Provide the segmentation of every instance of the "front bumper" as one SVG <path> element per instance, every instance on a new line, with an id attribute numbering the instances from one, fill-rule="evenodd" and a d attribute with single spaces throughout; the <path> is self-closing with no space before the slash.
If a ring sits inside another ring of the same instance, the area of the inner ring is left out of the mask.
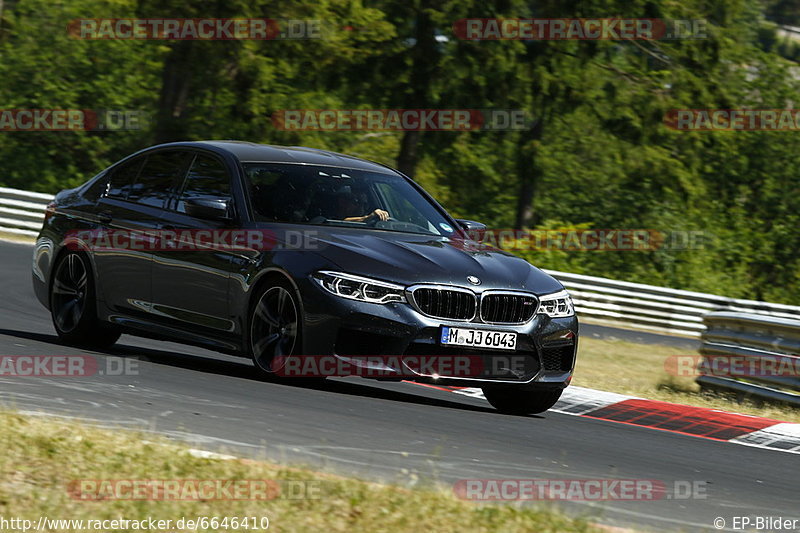
<path id="1" fill-rule="evenodd" d="M 407 303 L 376 304 L 346 299 L 330 294 L 313 281 L 308 280 L 301 288 L 305 316 L 303 350 L 304 355 L 334 356 L 351 361 L 368 356 L 403 356 L 387 359 L 395 363 L 395 372 L 385 371 L 371 375 L 364 373 L 359 375 L 387 380 L 409 380 L 455 386 L 514 386 L 535 389 L 565 387 L 570 381 L 574 368 L 578 334 L 577 317 L 554 318 L 539 313 L 528 323 L 520 325 L 485 324 L 476 319 L 470 322 L 445 320 L 424 316 Z M 514 332 L 518 334 L 516 350 L 490 350 L 466 347 L 451 347 L 440 344 L 441 326 Z M 471 365 L 471 370 L 449 373 L 442 371 L 432 373 L 412 364 L 405 364 L 405 360 L 448 358 L 460 358 Z"/>

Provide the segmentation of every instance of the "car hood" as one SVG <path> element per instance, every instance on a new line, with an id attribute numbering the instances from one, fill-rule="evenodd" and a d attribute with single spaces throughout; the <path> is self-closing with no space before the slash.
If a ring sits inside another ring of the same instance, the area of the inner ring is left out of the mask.
<path id="1" fill-rule="evenodd" d="M 327 228 L 317 233 L 318 253 L 340 271 L 407 285 L 418 283 L 437 283 L 470 287 L 467 276 L 475 276 L 481 280 L 480 289 L 498 288 L 523 290 L 541 294 L 556 292 L 563 288 L 559 282 L 524 260 L 498 249 L 479 244 L 473 241 L 386 231 L 340 231 Z"/>

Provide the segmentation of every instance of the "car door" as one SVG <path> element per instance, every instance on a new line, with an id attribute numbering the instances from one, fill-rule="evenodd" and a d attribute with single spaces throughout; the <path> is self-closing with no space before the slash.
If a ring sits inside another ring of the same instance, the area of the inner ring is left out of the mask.
<path id="1" fill-rule="evenodd" d="M 123 162 L 110 172 L 106 190 L 98 200 L 95 211 L 99 227 L 105 232 L 93 242 L 92 251 L 100 289 L 100 297 L 112 314 L 116 312 L 131 315 L 143 315 L 149 313 L 151 298 L 151 276 L 153 235 L 158 226 L 165 203 L 173 192 L 188 163 L 188 154 L 173 150 L 148 152 Z"/>
<path id="2" fill-rule="evenodd" d="M 184 182 L 168 205 L 159 227 L 165 235 L 177 235 L 176 239 L 162 239 L 164 244 L 155 251 L 152 275 L 153 311 L 163 323 L 209 337 L 219 337 L 219 333 L 232 333 L 234 325 L 229 312 L 228 290 L 234 252 L 224 246 L 213 245 L 210 241 L 218 234 L 226 241 L 225 231 L 237 228 L 237 210 L 234 199 L 233 172 L 221 158 L 209 152 L 196 151 L 193 155 L 191 165 Z M 225 217 L 212 216 L 192 208 L 193 204 L 204 200 L 214 202 L 226 202 L 228 209 Z"/>

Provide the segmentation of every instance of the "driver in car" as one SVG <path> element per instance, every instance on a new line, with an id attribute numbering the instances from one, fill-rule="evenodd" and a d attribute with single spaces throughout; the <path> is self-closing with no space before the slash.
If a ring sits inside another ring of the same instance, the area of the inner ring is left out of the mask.
<path id="1" fill-rule="evenodd" d="M 376 209 L 366 215 L 358 216 L 347 216 L 348 213 L 363 211 L 360 203 L 355 196 L 350 190 L 349 186 L 341 188 L 336 194 L 337 202 L 337 213 L 341 216 L 343 221 L 362 222 L 366 222 L 372 219 L 377 219 L 377 221 L 385 221 L 389 219 L 390 215 L 387 211 L 380 209 Z"/>

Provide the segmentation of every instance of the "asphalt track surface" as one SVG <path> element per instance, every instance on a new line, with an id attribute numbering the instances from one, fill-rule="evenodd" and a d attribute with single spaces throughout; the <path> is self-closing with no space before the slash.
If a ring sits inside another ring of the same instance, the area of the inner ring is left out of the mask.
<path id="1" fill-rule="evenodd" d="M 705 499 L 664 499 L 656 501 L 566 502 L 554 504 L 572 514 L 587 516 L 600 523 L 652 531 L 683 531 L 714 530 L 713 519 L 723 516 L 730 527 L 734 515 L 799 518 L 800 456 L 599 420 L 554 413 L 524 417 L 499 415 L 482 400 L 407 383 L 379 383 L 356 378 L 330 380 L 317 387 L 257 380 L 249 361 L 186 346 L 124 336 L 112 350 L 95 353 L 58 344 L 48 312 L 35 300 L 30 283 L 31 246 L 0 242 L 0 355 L 95 355 L 102 370 L 111 355 L 135 360 L 136 375 L 98 375 L 78 378 L 0 377 L 0 402 L 19 410 L 86 419 L 106 426 L 154 431 L 189 442 L 196 448 L 312 466 L 343 474 L 407 485 L 438 483 L 448 487 L 459 479 L 514 478 L 579 479 L 616 478 L 661 480 L 670 488 L 677 482 L 703 482 Z M 596 327 L 584 329 L 583 334 L 689 346 L 696 341 Z"/>

